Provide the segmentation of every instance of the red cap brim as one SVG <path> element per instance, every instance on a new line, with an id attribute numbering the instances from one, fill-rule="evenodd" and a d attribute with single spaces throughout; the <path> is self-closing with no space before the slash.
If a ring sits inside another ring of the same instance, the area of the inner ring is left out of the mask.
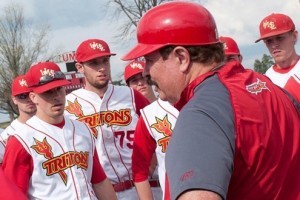
<path id="1" fill-rule="evenodd" d="M 87 62 L 87 61 L 95 59 L 100 57 L 109 56 L 113 56 L 117 54 L 113 53 L 103 53 L 101 52 L 97 54 L 92 54 L 91 56 L 84 58 L 86 59 L 79 60 L 76 62 Z"/>
<path id="2" fill-rule="evenodd" d="M 43 85 L 35 87 L 32 88 L 33 92 L 38 94 L 43 93 L 54 88 L 60 87 L 64 86 L 69 85 L 72 83 L 66 80 L 55 80 Z"/>
<path id="3" fill-rule="evenodd" d="M 32 90 L 28 88 L 23 88 L 22 91 L 20 91 L 12 92 L 12 96 L 16 96 L 20 94 L 27 93 L 31 92 Z"/>
<path id="4" fill-rule="evenodd" d="M 128 60 L 132 60 L 138 58 L 139 58 L 155 51 L 161 48 L 162 47 L 166 46 L 166 44 L 152 44 L 154 45 L 148 44 L 142 44 L 140 43 L 138 44 L 124 56 L 121 59 L 125 61 Z"/>
<path id="5" fill-rule="evenodd" d="M 267 38 L 270 37 L 278 35 L 289 32 L 289 31 L 293 31 L 291 30 L 283 30 L 279 31 L 274 31 L 268 34 L 266 34 L 262 37 L 256 40 L 255 43 L 259 42 L 259 41 Z"/>

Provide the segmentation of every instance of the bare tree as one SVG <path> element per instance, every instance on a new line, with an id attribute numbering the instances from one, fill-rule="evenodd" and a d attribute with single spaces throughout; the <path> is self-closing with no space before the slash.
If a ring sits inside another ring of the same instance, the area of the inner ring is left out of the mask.
<path id="1" fill-rule="evenodd" d="M 49 32 L 49 26 L 43 25 L 34 30 L 30 23 L 25 20 L 23 13 L 23 8 L 17 4 L 10 4 L 3 9 L 2 16 L 0 16 L 0 93 L 1 91 L 0 100 L 0 112 L 9 114 L 11 120 L 13 120 L 14 115 L 19 113 L 11 99 L 11 84 L 13 79 L 18 75 L 25 74 L 31 65 L 41 59 L 41 55 L 44 55 L 48 48 L 48 42 L 47 35 Z"/>
<path id="2" fill-rule="evenodd" d="M 126 18 L 120 28 L 119 27 L 120 33 L 115 36 L 118 40 L 122 41 L 130 39 L 132 35 L 135 31 L 135 29 L 139 20 L 145 12 L 151 8 L 156 6 L 164 2 L 172 1 L 170 0 L 108 0 L 108 4 L 112 4 L 115 9 L 113 15 L 114 16 L 118 18 L 119 18 L 125 15 L 127 17 Z"/>

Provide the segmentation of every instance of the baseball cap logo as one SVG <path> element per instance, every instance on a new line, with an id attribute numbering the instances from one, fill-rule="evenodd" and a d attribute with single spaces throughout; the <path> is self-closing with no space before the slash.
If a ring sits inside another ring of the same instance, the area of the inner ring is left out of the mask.
<path id="1" fill-rule="evenodd" d="M 49 76 L 54 77 L 55 71 L 52 69 L 43 68 L 45 69 L 41 70 L 40 71 L 42 76 L 48 75 Z"/>
<path id="2" fill-rule="evenodd" d="M 143 70 L 143 66 L 139 63 L 133 62 L 135 63 L 131 63 L 130 66 L 130 67 L 134 69 L 137 68 Z"/>
<path id="3" fill-rule="evenodd" d="M 27 83 L 25 79 L 20 79 L 19 81 L 19 85 L 23 87 L 28 87 Z"/>
<path id="4" fill-rule="evenodd" d="M 102 44 L 94 42 L 89 44 L 92 49 L 94 50 L 99 49 L 101 51 L 105 51 L 105 49 L 102 45 Z"/>
<path id="5" fill-rule="evenodd" d="M 226 50 L 228 50 L 228 47 L 226 42 L 224 43 L 223 44 L 223 48 Z"/>
<path id="6" fill-rule="evenodd" d="M 275 26 L 275 22 L 266 20 L 267 21 L 263 22 L 263 25 L 264 29 L 270 28 L 268 29 L 273 30 L 277 29 L 276 24 Z"/>

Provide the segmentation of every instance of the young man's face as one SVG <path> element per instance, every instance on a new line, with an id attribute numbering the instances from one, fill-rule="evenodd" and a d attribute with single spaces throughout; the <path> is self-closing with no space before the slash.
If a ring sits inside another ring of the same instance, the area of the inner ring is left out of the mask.
<path id="1" fill-rule="evenodd" d="M 52 89 L 40 94 L 38 94 L 31 92 L 30 95 L 31 100 L 37 105 L 37 111 L 36 115 L 42 119 L 47 122 L 52 121 L 54 121 L 51 119 L 55 119 L 63 116 L 65 104 L 65 98 L 66 94 L 65 89 L 64 87 L 59 87 Z"/>
<path id="2" fill-rule="evenodd" d="M 290 58 L 293 54 L 295 52 L 295 48 L 294 47 L 296 43 L 298 34 L 297 31 L 291 31 L 286 33 L 275 36 L 270 37 L 263 40 L 267 47 L 271 55 L 274 59 L 276 63 L 284 62 Z"/>
<path id="3" fill-rule="evenodd" d="M 85 76 L 86 82 L 91 86 L 99 89 L 107 87 L 108 84 L 110 80 L 110 56 L 107 56 L 98 58 L 82 63 L 77 63 L 76 66 L 79 72 L 83 73 Z"/>
<path id="4" fill-rule="evenodd" d="M 130 78 L 128 81 L 128 86 L 135 89 L 145 96 L 150 93 L 153 93 L 152 85 L 151 87 L 147 82 L 147 78 L 143 77 L 142 72 L 131 77 Z"/>
<path id="5" fill-rule="evenodd" d="M 29 97 L 29 93 L 24 93 L 20 94 L 15 96 L 14 95 L 12 99 L 15 105 L 17 105 L 18 109 L 20 114 L 25 113 L 29 115 L 34 115 L 36 111 L 36 106 L 31 100 Z"/>

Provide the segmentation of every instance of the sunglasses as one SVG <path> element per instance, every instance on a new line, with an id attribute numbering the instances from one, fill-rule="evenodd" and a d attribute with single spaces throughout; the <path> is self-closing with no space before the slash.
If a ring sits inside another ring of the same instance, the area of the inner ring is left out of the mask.
<path id="1" fill-rule="evenodd" d="M 22 100 L 27 99 L 29 97 L 29 93 L 23 93 L 15 96 L 18 96 L 16 97 Z"/>
<path id="2" fill-rule="evenodd" d="M 39 83 L 34 85 L 35 86 L 40 86 L 46 84 L 55 80 L 65 80 L 66 78 L 65 74 L 64 73 L 60 71 L 56 71 L 52 76 L 47 74 L 42 76 L 40 79 Z"/>

